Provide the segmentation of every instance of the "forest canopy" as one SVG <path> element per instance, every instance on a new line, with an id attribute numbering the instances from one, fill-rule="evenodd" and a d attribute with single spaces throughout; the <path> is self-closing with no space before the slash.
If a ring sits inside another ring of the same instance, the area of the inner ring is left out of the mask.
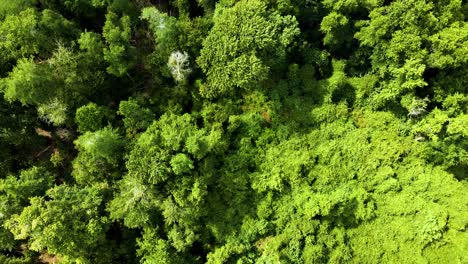
<path id="1" fill-rule="evenodd" d="M 0 0 L 0 263 L 75 263 L 79 264 L 136 263 L 434 263 L 468 263 L 468 2 L 460 0 L 111 0 Z"/>

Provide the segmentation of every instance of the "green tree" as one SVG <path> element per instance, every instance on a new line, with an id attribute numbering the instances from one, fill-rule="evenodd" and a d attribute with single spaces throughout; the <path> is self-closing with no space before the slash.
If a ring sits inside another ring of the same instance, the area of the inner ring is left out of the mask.
<path id="1" fill-rule="evenodd" d="M 56 43 L 69 40 L 76 36 L 77 30 L 74 24 L 64 18 L 59 14 L 47 9 L 39 12 L 32 8 L 29 8 L 22 11 L 18 14 L 12 14 L 7 16 L 0 24 L 0 34 L 5 37 L 0 42 L 0 50 L 4 55 L 0 61 L 3 67 L 8 63 L 14 63 L 17 59 L 26 58 L 33 56 L 42 55 L 53 50 Z"/>
<path id="2" fill-rule="evenodd" d="M 127 132 L 127 135 L 131 137 L 135 136 L 135 134 L 144 130 L 152 124 L 155 119 L 155 115 L 151 111 L 150 109 L 141 107 L 135 99 L 128 99 L 130 100 L 120 102 L 118 114 L 123 116 L 124 126 Z"/>
<path id="3" fill-rule="evenodd" d="M 175 0 L 163 1 L 141 0 L 0 0 L 0 153 L 0 263 L 206 263 L 468 263 L 466 254 L 468 147 L 468 4 L 461 0 L 321 0 Z"/>
<path id="4" fill-rule="evenodd" d="M 11 250 L 16 246 L 17 242 L 13 239 L 13 235 L 7 230 L 3 226 L 10 218 L 13 214 L 17 214 L 21 212 L 23 208 L 29 205 L 29 199 L 36 196 L 42 196 L 49 188 L 53 186 L 55 176 L 42 167 L 33 167 L 26 170 L 21 171 L 18 177 L 11 175 L 3 179 L 0 179 L 0 222 L 2 223 L 2 227 L 0 227 L 0 250 Z"/>
<path id="5" fill-rule="evenodd" d="M 33 197 L 30 201 L 30 205 L 23 210 L 21 214 L 15 215 L 7 222 L 6 227 L 14 234 L 16 239 L 29 239 L 29 249 L 40 252 L 46 249 L 49 253 L 59 255 L 65 261 L 81 263 L 111 263 L 112 259 L 110 255 L 106 255 L 107 249 L 105 232 L 108 230 L 108 219 L 100 214 L 100 207 L 103 199 L 101 187 L 91 187 L 79 188 L 62 185 L 51 189 L 47 191 L 48 200 L 41 197 Z"/>
<path id="6" fill-rule="evenodd" d="M 455 0 L 448 0 L 435 3 L 417 0 L 410 1 L 394 1 L 388 5 L 379 7 L 372 10 L 369 15 L 369 19 L 358 22 L 360 29 L 355 35 L 362 46 L 371 47 L 372 51 L 370 56 L 372 68 L 381 79 L 380 87 L 372 93 L 371 103 L 376 107 L 381 107 L 390 102 L 396 103 L 405 95 L 413 95 L 416 91 L 424 89 L 428 90 L 428 80 L 424 74 L 431 68 L 439 68 L 446 63 L 447 59 L 451 57 L 456 58 L 460 55 L 452 55 L 451 52 L 456 52 L 447 33 L 457 31 L 463 18 L 461 11 L 461 1 Z M 448 55 L 443 57 L 439 52 L 441 41 L 446 43 Z"/>
<path id="7" fill-rule="evenodd" d="M 37 104 L 46 103 L 47 101 L 53 93 L 54 83 L 49 77 L 48 66 L 35 63 L 32 59 L 20 59 L 15 67 L 8 77 L 3 80 L 3 90 L 5 98 L 10 101 L 18 100 L 23 104 Z"/>
<path id="8" fill-rule="evenodd" d="M 98 130 L 102 128 L 105 124 L 105 120 L 109 120 L 112 118 L 109 118 L 110 111 L 104 107 L 96 105 L 95 103 L 89 103 L 77 109 L 75 117 L 75 122 L 78 126 L 78 130 L 82 133 L 89 131 L 93 132 Z"/>
<path id="9" fill-rule="evenodd" d="M 207 186 L 213 174 L 212 165 L 215 160 L 214 154 L 223 150 L 223 143 L 219 130 L 206 131 L 197 127 L 193 118 L 187 114 L 180 116 L 172 114 L 165 114 L 138 137 L 128 157 L 126 165 L 128 172 L 119 183 L 119 192 L 111 202 L 108 209 L 113 219 L 123 219 L 125 225 L 131 228 L 159 228 L 167 237 L 167 243 L 159 239 L 160 246 L 169 247 L 171 251 L 181 252 L 185 257 L 193 258 L 187 252 L 199 237 L 202 230 L 200 221 L 207 211 L 203 209 L 204 201 L 207 194 Z M 149 253 L 141 259 L 152 259 L 157 252 L 147 252 L 147 246 L 140 251 Z M 141 245 L 148 245 L 149 241 L 140 241 Z"/>
<path id="10" fill-rule="evenodd" d="M 14 15 L 29 7 L 33 7 L 35 1 L 31 0 L 20 0 L 18 1 L 10 1 L 2 2 L 0 5 L 0 19 L 4 19 L 7 15 Z"/>
<path id="11" fill-rule="evenodd" d="M 203 47 L 196 61 L 206 75 L 206 82 L 199 88 L 202 96 L 209 98 L 232 94 L 239 88 L 246 90 L 252 89 L 268 77 L 269 70 L 273 63 L 272 59 L 277 61 L 284 57 L 288 47 L 299 32 L 295 18 L 291 16 L 282 16 L 273 10 L 268 10 L 265 2 L 257 0 L 241 1 L 232 6 L 220 9 L 214 16 L 214 25 L 209 34 L 203 42 Z"/>
<path id="12" fill-rule="evenodd" d="M 132 36 L 131 23 L 130 17 L 125 15 L 119 18 L 115 13 L 109 12 L 106 16 L 106 22 L 103 28 L 103 36 L 105 39 L 108 46 L 104 50 L 104 59 L 109 65 L 107 69 L 108 73 L 112 74 L 118 77 L 122 76 L 135 65 L 135 48 L 129 43 Z"/>
<path id="13" fill-rule="evenodd" d="M 73 162 L 73 170 L 72 174 L 78 183 L 83 184 L 91 184 L 104 181 L 112 181 L 116 179 L 120 176 L 119 170 L 121 161 L 124 142 L 120 135 L 114 130 L 108 127 L 93 132 L 89 131 L 80 136 L 74 143 L 79 151 L 79 154 Z"/>

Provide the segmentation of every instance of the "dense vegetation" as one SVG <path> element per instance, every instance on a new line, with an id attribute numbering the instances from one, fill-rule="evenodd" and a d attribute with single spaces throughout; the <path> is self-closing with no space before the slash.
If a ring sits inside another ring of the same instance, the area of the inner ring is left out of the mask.
<path id="1" fill-rule="evenodd" d="M 35 0 L 0 0 L 0 263 L 359 263 L 468 263 L 468 2 L 458 0 Z"/>

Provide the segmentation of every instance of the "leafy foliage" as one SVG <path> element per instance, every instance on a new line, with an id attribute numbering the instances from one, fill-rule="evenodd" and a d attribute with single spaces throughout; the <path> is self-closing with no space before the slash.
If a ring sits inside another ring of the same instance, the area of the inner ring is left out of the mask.
<path id="1" fill-rule="evenodd" d="M 74 142 L 76 146 L 80 151 L 79 155 L 77 157 L 73 162 L 73 175 L 78 183 L 86 183 L 91 184 L 94 182 L 102 180 L 112 180 L 118 177 L 118 172 L 119 163 L 124 142 L 118 133 L 107 126 L 106 128 L 93 132 L 88 131 L 82 135 Z"/>
<path id="2" fill-rule="evenodd" d="M 0 220 L 3 224 L 14 214 L 20 213 L 23 209 L 25 207 L 29 205 L 29 198 L 43 195 L 47 189 L 49 189 L 53 184 L 54 178 L 52 174 L 46 171 L 46 169 L 39 167 L 33 167 L 29 169 L 21 171 L 19 178 L 12 175 L 0 180 Z M 11 250 L 16 244 L 11 233 L 2 227 L 0 230 L 1 235 L 0 237 L 1 245 L 0 250 L 4 250 L 6 249 Z"/>
<path id="3" fill-rule="evenodd" d="M 70 261 L 75 261 L 83 263 L 90 262 L 89 258 L 97 248 L 101 244 L 105 241 L 105 232 L 107 228 L 107 218 L 99 216 L 99 206 L 102 200 L 99 188 L 95 187 L 88 187 L 81 189 L 74 187 L 60 186 L 49 190 L 46 195 L 50 197 L 49 201 L 39 197 L 35 197 L 30 200 L 31 205 L 25 208 L 20 215 L 16 215 L 7 223 L 7 227 L 10 229 L 17 239 L 31 238 L 30 249 L 38 251 L 46 249 L 52 253 L 61 255 Z M 104 257 L 101 262 L 107 262 Z M 63 236 L 64 233 L 68 233 L 68 236 Z"/>
<path id="4" fill-rule="evenodd" d="M 0 263 L 424 263 L 468 263 L 466 228 L 468 224 L 467 182 L 468 162 L 468 5 L 463 1 L 383 0 L 236 0 L 162 1 L 140 0 L 20 0 L 0 2 L 0 166 Z"/>
<path id="5" fill-rule="evenodd" d="M 136 100 L 131 99 L 127 101 L 121 101 L 119 105 L 119 109 L 118 114 L 124 116 L 123 122 L 126 129 L 128 135 L 133 136 L 138 132 L 144 130 L 151 125 L 155 118 L 153 114 L 150 109 L 144 108 L 140 106 Z"/>
<path id="6" fill-rule="evenodd" d="M 121 76 L 127 72 L 134 64 L 134 47 L 129 43 L 131 35 L 130 18 L 129 16 L 123 16 L 120 18 L 114 13 L 111 12 L 106 15 L 106 22 L 103 28 L 103 35 L 108 45 L 108 47 L 104 49 L 104 59 L 109 65 L 107 69 L 108 73 L 112 74 L 116 76 Z"/>
<path id="7" fill-rule="evenodd" d="M 100 129 L 103 125 L 106 119 L 110 119 L 107 109 L 103 107 L 99 106 L 94 103 L 90 103 L 77 109 L 75 117 L 75 121 L 78 126 L 78 131 L 83 133 L 89 131 L 96 131 Z"/>
<path id="8" fill-rule="evenodd" d="M 233 93 L 237 87 L 245 89 L 252 89 L 261 81 L 265 80 L 268 76 L 268 71 L 271 66 L 268 62 L 274 57 L 282 57 L 286 48 L 298 33 L 297 22 L 293 16 L 283 16 L 273 11 L 267 10 L 267 6 L 263 1 L 253 0 L 251 1 L 240 1 L 233 6 L 224 8 L 214 15 L 214 25 L 209 34 L 203 43 L 203 48 L 197 62 L 207 77 L 207 83 L 200 88 L 201 95 L 208 98 L 216 97 Z"/>

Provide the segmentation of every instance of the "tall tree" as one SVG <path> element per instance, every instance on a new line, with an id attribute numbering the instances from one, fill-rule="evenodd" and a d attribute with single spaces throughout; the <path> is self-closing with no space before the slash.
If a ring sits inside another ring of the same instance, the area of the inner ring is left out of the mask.
<path id="1" fill-rule="evenodd" d="M 220 8 L 213 17 L 214 25 L 209 34 L 205 39 L 197 62 L 206 75 L 207 81 L 200 86 L 200 92 L 203 97 L 211 98 L 233 94 L 239 88 L 248 90 L 254 88 L 267 78 L 271 66 L 285 56 L 287 48 L 299 32 L 295 18 L 291 16 L 282 16 L 273 10 L 268 9 L 265 1 L 255 0 L 247 0 L 238 2 L 231 7 Z"/>

